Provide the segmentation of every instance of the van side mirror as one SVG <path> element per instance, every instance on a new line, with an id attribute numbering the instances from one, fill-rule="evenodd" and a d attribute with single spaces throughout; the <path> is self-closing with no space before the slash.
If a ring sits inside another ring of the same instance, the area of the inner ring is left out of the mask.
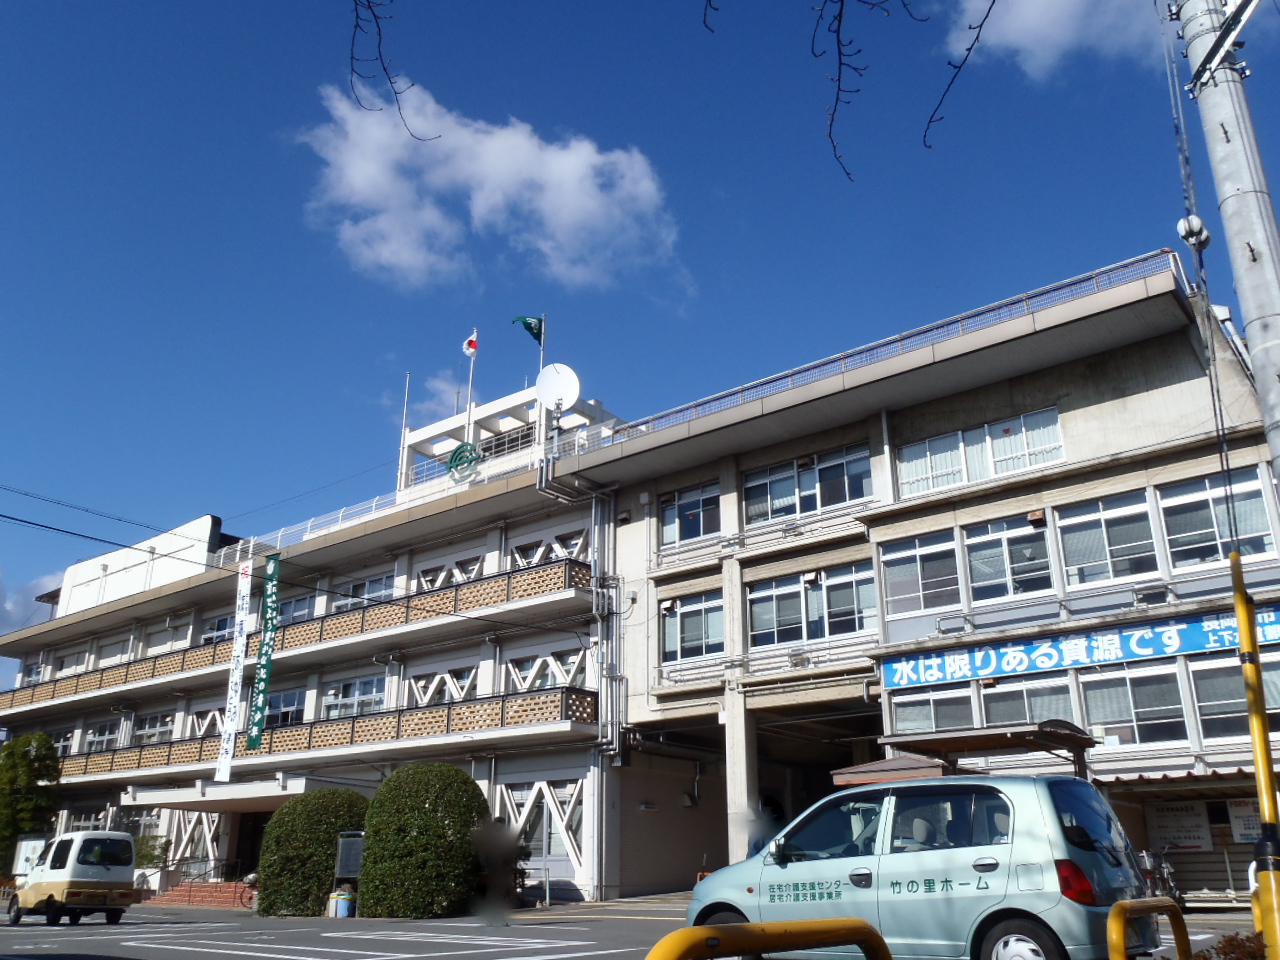
<path id="1" fill-rule="evenodd" d="M 792 858 L 785 841 L 782 837 L 777 837 L 770 841 L 768 848 L 769 853 L 774 862 L 778 864 L 784 864 L 789 862 Z"/>

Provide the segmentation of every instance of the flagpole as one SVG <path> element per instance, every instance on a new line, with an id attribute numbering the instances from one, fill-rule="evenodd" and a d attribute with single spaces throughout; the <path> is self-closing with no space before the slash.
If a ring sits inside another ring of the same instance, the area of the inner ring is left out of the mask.
<path id="1" fill-rule="evenodd" d="M 547 326 L 546 321 L 546 315 L 544 312 L 542 319 L 540 342 L 540 372 L 545 366 L 545 350 L 546 330 Z"/>
<path id="2" fill-rule="evenodd" d="M 466 440 L 470 442 L 471 423 L 472 415 L 472 393 L 474 377 L 474 371 L 476 359 L 476 351 L 473 350 L 470 357 L 470 369 L 468 387 L 467 419 Z M 473 339 L 478 338 L 478 328 L 473 328 Z"/>

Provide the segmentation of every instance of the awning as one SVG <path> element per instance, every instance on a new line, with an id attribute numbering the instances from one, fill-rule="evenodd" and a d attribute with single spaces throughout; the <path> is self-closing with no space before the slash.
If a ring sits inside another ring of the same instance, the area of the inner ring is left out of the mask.
<path id="1" fill-rule="evenodd" d="M 371 781 L 365 787 L 361 782 L 291 775 L 281 772 L 274 779 L 224 783 L 207 780 L 196 780 L 193 785 L 185 787 L 154 787 L 131 785 L 121 795 L 120 806 L 136 806 L 216 812 L 266 812 L 276 810 L 292 797 L 320 787 L 349 787 L 371 795 L 379 784 Z"/>
<path id="2" fill-rule="evenodd" d="M 1252 769 L 1237 768 L 1233 770 L 1215 771 L 1199 774 L 1190 772 L 1149 776 L 1144 774 L 1103 775 L 1097 778 L 1097 782 L 1107 786 L 1111 795 L 1121 795 L 1133 800 L 1144 799 L 1162 801 L 1225 799 L 1257 796 L 1257 784 Z"/>
<path id="3" fill-rule="evenodd" d="M 966 729 L 920 734 L 901 734 L 879 738 L 880 744 L 904 751 L 937 758 L 953 766 L 960 758 L 1021 754 L 1034 752 L 1065 753 L 1070 756 L 1077 777 L 1086 777 L 1085 750 L 1097 745 L 1097 741 L 1082 729 L 1067 721 L 1054 719 L 1033 724 L 1002 727 Z"/>
<path id="4" fill-rule="evenodd" d="M 903 753 L 896 756 L 833 770 L 831 774 L 835 786 L 842 787 L 899 780 L 941 776 L 954 772 L 952 766 L 945 761 Z"/>

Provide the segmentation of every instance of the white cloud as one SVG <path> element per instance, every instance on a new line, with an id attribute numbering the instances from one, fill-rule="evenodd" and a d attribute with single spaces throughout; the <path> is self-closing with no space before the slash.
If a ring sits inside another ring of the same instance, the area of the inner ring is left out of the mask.
<path id="1" fill-rule="evenodd" d="M 466 383 L 459 380 L 456 375 L 448 371 L 441 371 L 426 380 L 423 386 L 427 395 L 423 398 L 410 403 L 410 427 L 428 425 L 450 417 L 466 403 Z M 481 403 L 479 395 L 473 394 L 473 399 Z"/>
<path id="2" fill-rule="evenodd" d="M 40 622 L 48 617 L 48 607 L 35 601 L 35 597 L 57 587 L 61 581 L 63 575 L 59 573 L 44 576 L 21 586 L 10 589 L 6 585 L 2 574 L 0 574 L 0 635 Z"/>
<path id="3" fill-rule="evenodd" d="M 628 269 L 670 258 L 677 233 L 652 164 L 637 148 L 605 150 L 580 135 L 553 143 L 541 139 L 530 125 L 512 117 L 504 126 L 470 119 L 441 107 L 422 87 L 413 87 L 402 98 L 405 118 L 415 134 L 436 138 L 425 142 L 411 138 L 404 128 L 394 107 L 363 91 L 364 102 L 383 109 L 369 112 L 332 86 L 320 91 L 332 121 L 308 131 L 302 138 L 326 162 L 310 209 L 336 232 L 340 246 L 358 270 L 410 286 L 456 280 L 474 270 L 469 242 L 494 237 L 529 259 L 537 270 L 568 287 L 603 286 Z"/>
<path id="4" fill-rule="evenodd" d="M 1108 57 L 1128 57 L 1155 64 L 1163 57 L 1159 22 L 1150 0 L 998 0 L 974 56 L 998 54 L 1012 56 L 1027 75 L 1036 80 L 1044 80 L 1071 54 L 1086 52 Z M 979 23 L 989 4 L 989 0 L 960 0 L 955 13 L 947 43 L 953 59 L 961 55 L 973 38 L 967 26 Z"/>

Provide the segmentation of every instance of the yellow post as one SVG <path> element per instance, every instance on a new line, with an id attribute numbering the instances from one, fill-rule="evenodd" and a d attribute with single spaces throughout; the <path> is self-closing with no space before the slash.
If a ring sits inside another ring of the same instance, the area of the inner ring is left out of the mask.
<path id="1" fill-rule="evenodd" d="M 1167 916 L 1174 936 L 1178 960 L 1191 960 L 1190 940 L 1181 910 L 1172 898 L 1157 897 L 1125 901 L 1118 901 L 1110 908 L 1107 925 L 1108 952 L 1110 960 L 1126 960 L 1127 954 L 1126 938 L 1128 921 L 1131 917 L 1157 914 Z"/>
<path id="2" fill-rule="evenodd" d="M 876 928 L 863 919 L 829 919 L 689 927 L 676 930 L 659 940 L 647 955 L 646 960 L 710 960 L 721 957 L 757 955 L 787 950 L 814 950 L 853 944 L 859 947 L 867 960 L 894 960 L 885 942 Z"/>
<path id="3" fill-rule="evenodd" d="M 1244 678 L 1261 824 L 1261 836 L 1255 847 L 1258 886 L 1256 915 L 1264 938 L 1268 960 L 1280 960 L 1280 829 L 1268 722 L 1256 630 L 1255 606 L 1245 587 L 1239 552 L 1231 552 L 1230 559 L 1233 593 L 1239 640 L 1239 654 Z"/>

